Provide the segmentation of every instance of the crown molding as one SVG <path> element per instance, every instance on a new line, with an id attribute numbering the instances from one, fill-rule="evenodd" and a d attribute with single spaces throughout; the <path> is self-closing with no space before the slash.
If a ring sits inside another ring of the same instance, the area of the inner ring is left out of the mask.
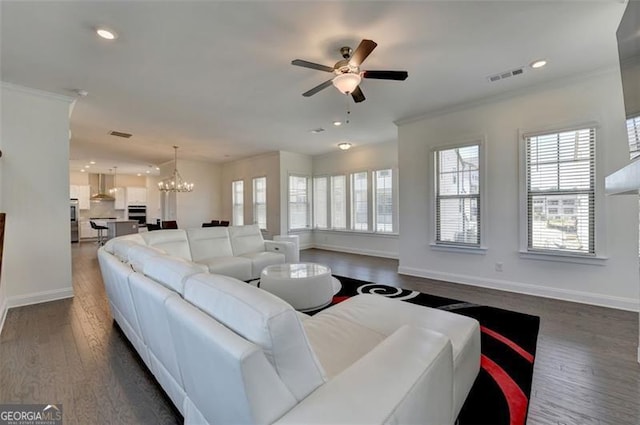
<path id="1" fill-rule="evenodd" d="M 63 95 L 42 90 L 19 85 L 3 81 L 0 81 L 2 89 L 6 89 L 38 96 L 52 99 L 66 102 L 70 104 L 74 103 L 77 97 Z"/>

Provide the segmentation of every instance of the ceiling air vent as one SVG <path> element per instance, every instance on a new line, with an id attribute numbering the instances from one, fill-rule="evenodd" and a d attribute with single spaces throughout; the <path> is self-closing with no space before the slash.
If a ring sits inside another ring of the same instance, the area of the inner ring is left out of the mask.
<path id="1" fill-rule="evenodd" d="M 132 134 L 116 131 L 113 131 L 109 132 L 110 135 L 118 137 L 127 138 L 127 139 L 133 136 L 132 135 Z"/>
<path id="2" fill-rule="evenodd" d="M 504 72 L 494 75 L 487 77 L 490 82 L 496 82 L 513 76 L 517 76 L 523 74 L 525 68 L 521 67 L 513 70 Z"/>

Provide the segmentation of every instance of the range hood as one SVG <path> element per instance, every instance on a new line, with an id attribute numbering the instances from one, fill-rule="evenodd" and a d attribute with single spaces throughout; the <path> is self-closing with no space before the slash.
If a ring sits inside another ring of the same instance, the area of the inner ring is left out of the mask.
<path id="1" fill-rule="evenodd" d="M 91 191 L 92 195 L 90 199 L 92 201 L 113 201 L 116 199 L 110 195 L 106 189 L 106 176 L 102 174 L 97 174 L 98 183 L 97 187 L 91 186 Z"/>

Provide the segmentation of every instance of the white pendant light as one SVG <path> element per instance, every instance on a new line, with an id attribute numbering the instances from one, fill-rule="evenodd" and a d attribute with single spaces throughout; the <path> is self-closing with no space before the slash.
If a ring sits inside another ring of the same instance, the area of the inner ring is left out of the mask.
<path id="1" fill-rule="evenodd" d="M 356 73 L 344 73 L 336 76 L 332 81 L 333 85 L 343 94 L 348 94 L 352 93 L 357 88 L 361 81 L 361 76 Z"/>
<path id="2" fill-rule="evenodd" d="M 178 146 L 173 146 L 174 150 L 174 169 L 173 173 L 171 177 L 162 181 L 158 183 L 158 187 L 160 191 L 165 192 L 189 192 L 193 191 L 194 185 L 193 183 L 189 183 L 184 181 L 181 176 L 177 169 L 177 152 Z"/>

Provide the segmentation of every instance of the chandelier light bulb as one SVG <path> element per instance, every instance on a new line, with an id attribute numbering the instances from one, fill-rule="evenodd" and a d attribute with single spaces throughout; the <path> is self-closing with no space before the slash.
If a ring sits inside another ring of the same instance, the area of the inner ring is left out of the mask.
<path id="1" fill-rule="evenodd" d="M 158 187 L 160 191 L 165 192 L 189 192 L 193 191 L 194 185 L 193 183 L 185 182 L 178 171 L 177 166 L 177 146 L 173 146 L 174 150 L 174 169 L 173 173 L 171 177 L 162 181 L 158 183 Z"/>

